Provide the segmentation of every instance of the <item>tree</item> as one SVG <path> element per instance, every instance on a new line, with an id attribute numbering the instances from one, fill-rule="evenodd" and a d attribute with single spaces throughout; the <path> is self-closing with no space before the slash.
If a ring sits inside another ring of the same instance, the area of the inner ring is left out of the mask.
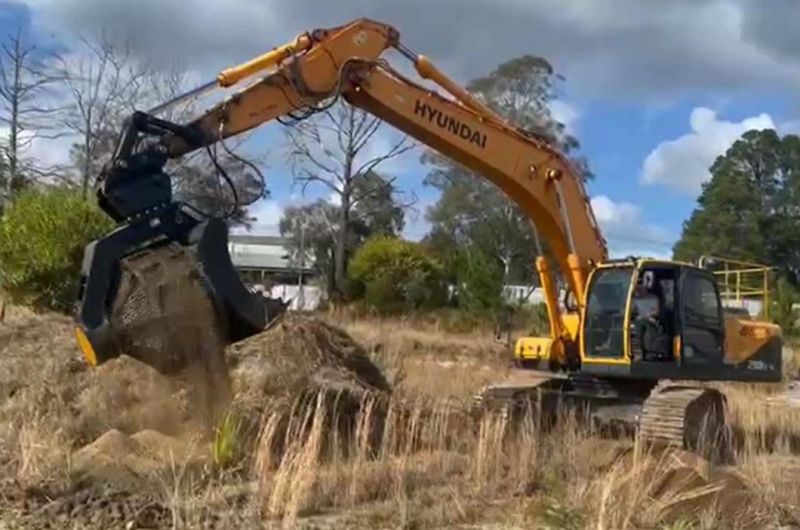
<path id="1" fill-rule="evenodd" d="M 149 109 L 171 99 L 187 90 L 189 82 L 187 73 L 178 64 L 168 69 L 155 69 L 137 60 L 128 47 L 112 44 L 102 36 L 98 41 L 86 39 L 81 40 L 86 52 L 85 57 L 74 60 L 60 58 L 60 70 L 67 86 L 70 102 L 62 113 L 62 124 L 66 133 L 78 137 L 70 154 L 82 195 L 87 198 L 90 185 L 111 157 L 125 120 L 136 110 Z M 205 216 L 227 218 L 230 224 L 248 224 L 247 206 L 266 195 L 264 182 L 256 161 L 245 159 L 233 152 L 247 138 L 243 135 L 232 148 L 223 143 L 223 149 L 200 150 L 168 164 L 165 169 L 171 176 L 175 197 Z M 184 124 L 199 111 L 195 100 L 165 110 L 159 117 Z"/>
<path id="2" fill-rule="evenodd" d="M 531 55 L 524 55 L 505 62 L 501 64 L 487 76 L 477 78 L 468 83 L 466 88 L 499 114 L 516 126 L 534 136 L 543 138 L 565 153 L 570 153 L 580 147 L 576 138 L 566 132 L 565 126 L 553 117 L 550 105 L 556 98 L 555 82 L 563 81 L 563 77 L 556 74 L 548 61 L 543 58 Z"/>
<path id="3" fill-rule="evenodd" d="M 289 147 L 288 156 L 293 168 L 296 182 L 301 185 L 304 194 L 308 186 L 317 186 L 330 196 L 336 210 L 336 223 L 332 225 L 334 291 L 343 295 L 346 285 L 346 272 L 353 233 L 359 224 L 366 225 L 368 219 L 382 218 L 384 224 L 396 224 L 397 212 L 386 215 L 383 210 L 387 205 L 387 199 L 393 210 L 407 206 L 400 200 L 392 178 L 378 176 L 379 165 L 413 148 L 404 137 L 380 152 L 374 152 L 374 139 L 382 124 L 381 120 L 342 101 L 314 117 L 286 129 Z"/>
<path id="4" fill-rule="evenodd" d="M 96 42 L 85 38 L 81 39 L 84 53 L 59 58 L 59 72 L 63 78 L 69 101 L 62 113 L 62 125 L 66 133 L 77 137 L 77 142 L 72 146 L 71 158 L 78 175 L 78 181 L 82 197 L 88 197 L 90 184 L 99 173 L 102 166 L 111 156 L 123 122 L 139 104 L 148 68 L 137 61 L 128 47 L 115 45 L 104 35 Z"/>
<path id="5" fill-rule="evenodd" d="M 695 210 L 684 224 L 681 237 L 673 249 L 674 257 L 680 260 L 692 261 L 704 254 L 719 254 L 729 257 L 767 263 L 776 267 L 796 285 L 800 274 L 800 138 L 793 135 L 779 136 L 773 129 L 747 131 L 710 167 L 711 179 L 703 185 Z"/>
<path id="6" fill-rule="evenodd" d="M 505 283 L 521 282 L 526 283 L 535 277 L 535 260 L 538 246 L 535 233 L 528 218 L 503 194 L 487 181 L 464 172 L 459 168 L 436 168 L 426 177 L 425 184 L 441 189 L 441 195 L 435 206 L 427 211 L 427 219 L 432 223 L 432 232 L 427 239 L 439 241 L 434 246 L 451 255 L 456 249 L 472 246 L 481 249 L 482 254 L 499 263 Z"/>
<path id="7" fill-rule="evenodd" d="M 34 45 L 30 44 L 23 35 L 21 26 L 17 26 L 15 33 L 9 34 L 0 51 L 0 121 L 8 130 L 8 137 L 2 147 L 3 179 L 0 197 L 0 212 L 5 203 L 9 201 L 14 191 L 22 187 L 26 179 L 31 178 L 41 173 L 47 173 L 47 169 L 40 166 L 39 161 L 31 159 L 25 155 L 32 143 L 39 138 L 53 135 L 51 120 L 45 119 L 55 109 L 47 101 L 54 83 L 60 79 Z"/>
<path id="8" fill-rule="evenodd" d="M 427 218 L 432 224 L 430 239 L 435 239 L 438 247 L 449 253 L 458 248 L 475 247 L 488 259 L 494 260 L 501 266 L 503 282 L 532 283 L 536 276 L 534 263 L 540 246 L 538 239 L 529 219 L 508 197 L 489 181 L 438 153 L 426 152 L 421 159 L 432 168 L 424 183 L 440 191 L 439 201 L 427 211 Z M 467 89 L 499 114 L 531 136 L 545 139 L 567 155 L 579 148 L 579 143 L 552 114 L 549 106 L 556 97 L 555 82 L 560 79 L 544 59 L 526 54 L 501 64 L 487 76 L 478 78 L 467 84 Z M 585 160 L 575 159 L 575 163 L 585 179 L 591 177 Z"/>
<path id="9" fill-rule="evenodd" d="M 312 263 L 325 279 L 329 291 L 333 290 L 333 251 L 338 213 L 334 205 L 324 200 L 318 200 L 312 203 L 301 206 L 293 206 L 285 209 L 279 224 L 281 235 L 288 238 L 287 250 L 289 254 L 290 264 L 294 267 L 300 267 Z"/>
<path id="10" fill-rule="evenodd" d="M 480 315 L 492 315 L 499 309 L 502 304 L 503 271 L 491 257 L 484 254 L 480 247 L 476 246 L 459 251 L 457 259 L 459 263 L 457 270 L 458 286 L 457 294 L 459 307 L 473 314 Z"/>
<path id="11" fill-rule="evenodd" d="M 328 288 L 331 293 L 336 290 L 335 278 L 336 264 L 335 257 L 338 238 L 341 233 L 345 233 L 345 256 L 350 256 L 369 238 L 376 235 L 395 236 L 401 231 L 404 225 L 404 208 L 396 202 L 394 188 L 390 181 L 373 172 L 358 179 L 354 187 L 354 195 L 364 198 L 353 206 L 350 217 L 350 224 L 345 230 L 341 229 L 341 218 L 340 205 L 321 199 L 306 205 L 286 208 L 280 223 L 280 230 L 282 235 L 289 238 L 288 249 L 291 261 L 296 266 L 303 263 L 313 262 L 315 266 L 328 280 Z"/>

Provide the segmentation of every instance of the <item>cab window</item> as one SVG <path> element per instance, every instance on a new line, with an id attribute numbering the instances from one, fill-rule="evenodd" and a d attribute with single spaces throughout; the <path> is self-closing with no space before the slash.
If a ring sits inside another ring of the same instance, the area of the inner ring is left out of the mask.
<path id="1" fill-rule="evenodd" d="M 692 274 L 687 276 L 683 293 L 684 301 L 685 317 L 687 321 L 710 327 L 718 327 L 720 324 L 720 318 L 719 305 L 716 290 L 713 281 L 705 277 L 698 275 Z"/>
<path id="2" fill-rule="evenodd" d="M 624 350 L 624 321 L 626 307 L 633 271 L 631 267 L 599 269 L 595 272 L 586 308 L 585 351 L 586 355 L 590 357 L 622 357 Z"/>

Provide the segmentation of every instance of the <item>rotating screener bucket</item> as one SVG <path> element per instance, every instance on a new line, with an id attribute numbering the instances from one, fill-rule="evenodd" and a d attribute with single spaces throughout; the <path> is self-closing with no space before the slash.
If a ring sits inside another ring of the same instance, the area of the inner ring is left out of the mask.
<path id="1" fill-rule="evenodd" d="M 77 314 L 77 339 L 87 361 L 95 366 L 122 355 L 128 355 L 148 364 L 165 374 L 175 374 L 199 359 L 217 361 L 224 346 L 263 331 L 269 321 L 286 308 L 281 303 L 247 291 L 231 261 L 228 249 L 227 226 L 222 220 L 214 219 L 200 221 L 173 204 L 156 214 L 122 226 L 103 238 L 91 243 L 85 250 Z"/>

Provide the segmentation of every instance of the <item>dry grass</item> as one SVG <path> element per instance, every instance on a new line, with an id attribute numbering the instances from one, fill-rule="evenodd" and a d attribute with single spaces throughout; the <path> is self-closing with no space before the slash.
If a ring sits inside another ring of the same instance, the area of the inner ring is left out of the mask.
<path id="1" fill-rule="evenodd" d="M 742 438 L 735 467 L 717 468 L 681 452 L 651 452 L 626 440 L 601 439 L 565 411 L 554 430 L 542 430 L 534 407 L 512 426 L 501 416 L 487 415 L 474 422 L 468 413 L 469 398 L 486 382 L 504 377 L 506 370 L 502 349 L 488 331 L 454 334 L 416 320 L 412 326 L 388 319 L 352 320 L 344 326 L 382 370 L 394 388 L 391 397 L 373 392 L 360 393 L 354 410 L 341 417 L 329 392 L 303 393 L 291 400 L 270 398 L 268 374 L 254 374 L 260 357 L 246 357 L 235 374 L 233 410 L 242 423 L 220 426 L 216 443 L 208 446 L 210 468 L 200 474 L 188 473 L 185 461 L 175 460 L 162 476 L 161 499 L 171 515 L 172 528 L 197 527 L 213 513 L 223 527 L 255 527 L 255 522 L 240 523 L 245 515 L 274 528 L 438 528 L 442 527 L 583 529 L 772 528 L 800 523 L 800 458 L 793 456 L 791 442 L 766 443 L 771 432 L 792 440 L 800 418 L 782 408 L 765 408 L 765 387 L 726 385 L 732 416 Z M 137 379 L 138 375 L 69 372 L 76 355 L 66 320 L 14 313 L 0 329 L 0 458 L 3 474 L 32 481 L 69 475 L 75 449 L 111 426 L 130 431 L 151 427 L 163 430 L 176 421 L 185 405 L 171 395 L 154 392 L 152 401 L 131 390 L 137 383 L 151 389 L 161 388 L 159 379 Z M 271 343 L 277 354 L 296 355 L 290 334 Z"/>
<path id="2" fill-rule="evenodd" d="M 371 355 L 371 360 L 380 367 L 398 391 L 409 396 L 424 396 L 432 398 L 468 398 L 477 392 L 487 383 L 504 379 L 508 371 L 507 351 L 505 346 L 496 342 L 490 331 L 482 330 L 456 334 L 443 331 L 440 325 L 435 322 L 426 323 L 414 320 L 412 325 L 405 324 L 402 320 L 382 318 L 367 320 L 351 320 L 340 323 Z"/>
<path id="3" fill-rule="evenodd" d="M 800 460 L 788 457 L 788 462 L 751 448 L 739 455 L 741 464 L 738 468 L 715 468 L 696 456 L 680 452 L 653 452 L 619 441 L 598 439 L 566 412 L 554 431 L 542 432 L 533 409 L 513 428 L 500 416 L 484 416 L 476 426 L 464 421 L 463 411 L 448 409 L 430 410 L 430 403 L 391 403 L 377 449 L 364 442 L 365 437 L 356 435 L 356 449 L 326 446 L 322 435 L 328 418 L 321 398 L 295 410 L 294 428 L 287 433 L 276 433 L 276 421 L 267 421 L 261 438 L 258 462 L 259 494 L 263 515 L 285 527 L 326 519 L 340 525 L 344 518 L 359 512 L 364 527 L 405 527 L 420 528 L 477 523 L 519 527 L 632 529 L 642 528 L 770 528 L 795 521 L 800 505 L 800 492 L 788 486 L 798 479 L 789 473 L 773 476 L 774 466 L 800 466 Z M 369 423 L 378 420 L 373 402 L 365 401 L 358 418 L 356 431 L 371 432 Z M 294 440 L 277 460 L 271 448 L 275 435 L 285 435 Z"/>

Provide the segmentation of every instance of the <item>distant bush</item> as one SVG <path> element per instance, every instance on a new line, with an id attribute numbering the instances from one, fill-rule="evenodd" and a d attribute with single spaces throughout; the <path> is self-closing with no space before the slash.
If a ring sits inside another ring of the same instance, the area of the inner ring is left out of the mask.
<path id="1" fill-rule="evenodd" d="M 800 316 L 794 308 L 794 304 L 800 301 L 800 295 L 796 287 L 791 284 L 785 277 L 780 277 L 777 282 L 771 310 L 774 322 L 781 326 L 784 334 L 788 336 L 796 336 L 798 331 L 797 321 Z"/>
<path id="2" fill-rule="evenodd" d="M 420 244 L 388 236 L 377 236 L 366 241 L 351 260 L 348 273 L 352 284 L 352 294 L 363 297 L 366 304 L 381 312 L 388 313 L 420 309 L 428 309 L 442 305 L 447 297 L 442 265 L 425 250 Z"/>
<path id="3" fill-rule="evenodd" d="M 502 296 L 503 272 L 497 263 L 492 260 L 479 250 L 467 249 L 459 253 L 457 260 L 458 306 L 468 312 L 476 314 L 489 315 L 495 314 L 501 307 L 503 301 Z"/>
<path id="4" fill-rule="evenodd" d="M 78 193 L 63 188 L 44 190 L 29 189 L 19 194 L 0 220 L 0 289 L 11 303 L 29 306 L 38 310 L 46 309 L 66 312 L 70 310 L 77 289 L 82 258 L 85 245 L 111 228 L 114 224 L 93 202 L 84 200 Z"/>

